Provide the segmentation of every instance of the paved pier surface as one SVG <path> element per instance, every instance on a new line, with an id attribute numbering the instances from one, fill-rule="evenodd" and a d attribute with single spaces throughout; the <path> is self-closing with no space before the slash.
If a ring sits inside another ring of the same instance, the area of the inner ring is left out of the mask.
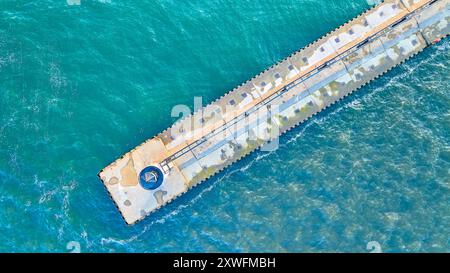
<path id="1" fill-rule="evenodd" d="M 190 116 L 177 122 L 171 127 L 132 150 L 102 170 L 99 175 L 126 222 L 131 225 L 244 156 L 329 106 L 450 33 L 450 0 L 387 0 L 270 68 Z"/>

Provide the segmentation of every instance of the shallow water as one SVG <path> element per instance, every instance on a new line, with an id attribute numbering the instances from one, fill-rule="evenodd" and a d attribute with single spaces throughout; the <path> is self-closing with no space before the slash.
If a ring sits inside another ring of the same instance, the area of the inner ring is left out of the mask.
<path id="1" fill-rule="evenodd" d="M 0 1 L 0 251 L 69 251 L 67 244 L 73 241 L 79 244 L 82 252 L 120 252 L 233 251 L 241 252 L 338 251 L 367 252 L 367 242 L 377 241 L 384 252 L 431 251 L 450 251 L 450 245 L 450 43 L 448 39 L 430 48 L 282 137 L 280 148 L 272 153 L 257 151 L 134 226 L 126 226 L 96 175 L 99 170 L 124 153 L 167 127 L 177 119 L 170 116 L 171 108 L 179 103 L 193 106 L 193 96 L 201 96 L 204 103 L 210 102 L 262 70 L 357 15 L 369 7 L 365 0 L 203 1 L 155 1 L 81 0 L 81 5 L 68 5 L 66 1 Z"/>

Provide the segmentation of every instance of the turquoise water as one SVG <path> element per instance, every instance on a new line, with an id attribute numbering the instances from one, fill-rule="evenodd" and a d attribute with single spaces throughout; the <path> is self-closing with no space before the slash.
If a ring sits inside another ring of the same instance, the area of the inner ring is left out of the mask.
<path id="1" fill-rule="evenodd" d="M 450 43 L 448 39 L 424 52 L 282 137 L 280 149 L 271 153 L 256 152 L 133 227 L 126 226 L 96 175 L 99 170 L 121 155 L 164 129 L 177 119 L 170 117 L 171 108 L 179 103 L 193 106 L 193 96 L 201 96 L 204 103 L 210 102 L 262 70 L 357 15 L 369 7 L 365 0 L 203 1 L 157 1 L 81 0 L 81 5 L 69 6 L 65 0 L 18 1 L 0 0 L 0 252 L 47 251 L 68 252 L 67 243 L 76 241 L 82 252 L 264 251 L 283 252 L 342 251 L 367 252 L 367 242 L 376 241 L 384 252 L 450 251 L 450 57 Z"/>

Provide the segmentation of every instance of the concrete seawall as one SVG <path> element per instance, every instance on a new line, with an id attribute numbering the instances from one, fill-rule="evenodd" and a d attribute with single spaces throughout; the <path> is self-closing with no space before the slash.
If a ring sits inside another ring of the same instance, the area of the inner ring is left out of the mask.
<path id="1" fill-rule="evenodd" d="M 276 140 L 279 135 L 287 131 L 413 56 L 450 33 L 450 0 L 387 0 L 280 62 L 190 116 L 179 121 L 163 132 L 140 145 L 103 169 L 99 175 L 126 222 L 131 225 L 154 211 L 266 143 Z"/>

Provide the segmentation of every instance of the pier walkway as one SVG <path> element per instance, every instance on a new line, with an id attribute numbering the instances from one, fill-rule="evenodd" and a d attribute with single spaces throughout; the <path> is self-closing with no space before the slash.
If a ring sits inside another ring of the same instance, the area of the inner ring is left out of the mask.
<path id="1" fill-rule="evenodd" d="M 166 130 L 127 153 L 101 171 L 99 175 L 126 222 L 132 224 L 256 149 L 294 127 L 422 50 L 450 33 L 450 0 L 386 0 L 318 40 L 261 73 L 188 117 L 182 119 Z"/>

